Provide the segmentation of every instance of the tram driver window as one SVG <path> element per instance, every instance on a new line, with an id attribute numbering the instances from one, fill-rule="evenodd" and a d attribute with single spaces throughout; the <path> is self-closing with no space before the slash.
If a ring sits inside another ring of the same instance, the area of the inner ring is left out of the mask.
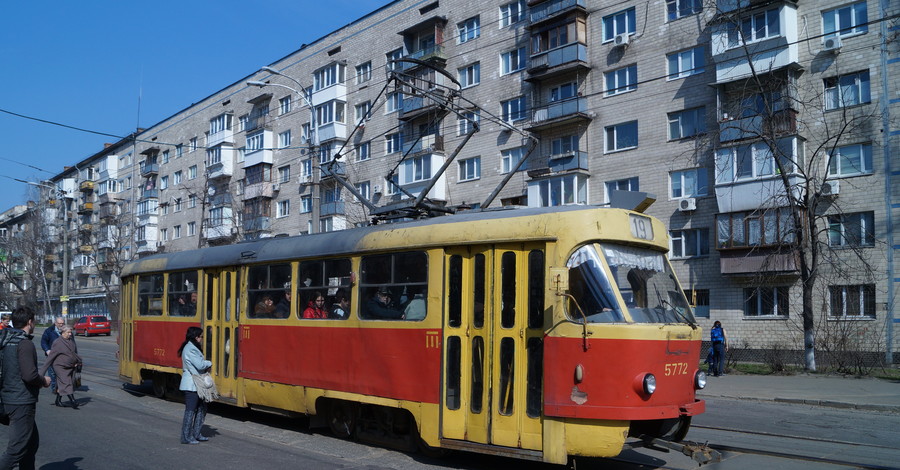
<path id="1" fill-rule="evenodd" d="M 168 276 L 168 289 L 167 293 L 168 303 L 168 312 L 170 316 L 194 316 L 197 311 L 198 294 L 197 289 L 197 284 L 198 276 L 196 271 L 170 273 Z"/>
<path id="2" fill-rule="evenodd" d="M 144 316 L 161 316 L 163 312 L 164 283 L 162 274 L 140 275 L 138 281 L 138 293 L 139 315 Z"/>
<path id="3" fill-rule="evenodd" d="M 349 318 L 350 310 L 350 293 L 351 263 L 349 259 L 332 259 L 326 260 L 303 261 L 299 267 L 299 276 L 298 295 L 300 299 L 298 313 L 301 318 L 308 319 L 336 319 L 341 320 Z"/>
<path id="4" fill-rule="evenodd" d="M 607 277 L 598 254 L 592 245 L 588 245 L 579 249 L 571 256 L 567 265 L 569 269 L 569 283 L 571 296 L 567 303 L 567 312 L 570 319 L 577 322 L 611 323 L 624 321 L 624 317 L 616 300 L 614 288 Z"/>
<path id="5" fill-rule="evenodd" d="M 366 256 L 361 260 L 361 276 L 360 291 L 362 295 L 360 312 L 363 319 L 421 321 L 426 317 L 427 281 L 427 256 L 425 252 L 405 252 Z"/>
<path id="6" fill-rule="evenodd" d="M 250 267 L 248 277 L 248 317 L 253 318 L 288 318 L 291 310 L 291 300 L 290 296 L 291 286 L 291 264 L 278 264 L 276 265 L 266 265 Z"/>

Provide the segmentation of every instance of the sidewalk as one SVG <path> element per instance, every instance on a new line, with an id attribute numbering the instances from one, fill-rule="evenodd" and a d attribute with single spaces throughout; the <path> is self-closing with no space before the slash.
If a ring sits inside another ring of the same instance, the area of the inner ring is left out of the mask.
<path id="1" fill-rule="evenodd" d="M 720 398 L 783 402 L 853 409 L 860 409 L 900 413 L 900 382 L 869 378 L 848 378 L 800 374 L 790 376 L 768 375 L 728 375 L 721 377 L 709 377 L 706 388 L 696 393 L 699 398 Z"/>

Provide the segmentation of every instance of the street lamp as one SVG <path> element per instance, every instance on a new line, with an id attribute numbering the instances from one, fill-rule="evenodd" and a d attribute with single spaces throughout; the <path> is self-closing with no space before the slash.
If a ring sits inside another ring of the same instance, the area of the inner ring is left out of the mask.
<path id="1" fill-rule="evenodd" d="M 27 181 L 23 181 L 27 184 L 44 188 L 56 191 L 56 195 L 60 200 L 62 207 L 64 224 L 63 229 L 63 254 L 62 277 L 62 292 L 60 296 L 61 314 L 66 319 L 68 312 L 68 260 L 69 256 L 68 235 L 69 224 L 68 221 L 68 208 L 65 199 L 67 192 L 55 186 Z"/>
<path id="2" fill-rule="evenodd" d="M 318 232 L 319 215 L 319 207 L 318 203 L 319 195 L 319 189 L 318 184 L 319 180 L 318 169 L 319 164 L 318 145 L 318 138 L 316 118 L 316 110 L 305 92 L 305 87 L 299 81 L 268 66 L 263 66 L 261 70 L 275 75 L 284 77 L 294 82 L 301 89 L 298 90 L 290 86 L 282 84 L 250 80 L 245 82 L 247 85 L 261 88 L 268 86 L 273 86 L 285 88 L 299 95 L 310 111 L 310 134 L 309 138 L 312 150 L 312 176 L 313 196 L 312 213 L 311 217 L 313 222 L 310 228 L 310 233 L 314 233 Z"/>

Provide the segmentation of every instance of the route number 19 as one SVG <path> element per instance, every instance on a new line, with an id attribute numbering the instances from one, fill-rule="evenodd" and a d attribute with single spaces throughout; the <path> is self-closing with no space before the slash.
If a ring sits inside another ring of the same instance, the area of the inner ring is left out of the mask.
<path id="1" fill-rule="evenodd" d="M 635 214 L 629 214 L 631 230 L 632 236 L 639 239 L 648 240 L 654 239 L 651 220 L 647 217 L 640 216 Z"/>

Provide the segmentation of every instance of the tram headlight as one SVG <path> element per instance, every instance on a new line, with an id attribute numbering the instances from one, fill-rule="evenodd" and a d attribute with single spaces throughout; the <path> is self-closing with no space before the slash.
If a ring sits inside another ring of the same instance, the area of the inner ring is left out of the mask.
<path id="1" fill-rule="evenodd" d="M 704 389 L 707 383 L 707 376 L 705 372 L 699 369 L 695 375 L 695 389 L 699 390 Z"/>
<path id="2" fill-rule="evenodd" d="M 655 376 L 651 373 L 647 373 L 644 377 L 642 382 L 644 394 L 651 395 L 655 392 L 657 383 Z"/>

